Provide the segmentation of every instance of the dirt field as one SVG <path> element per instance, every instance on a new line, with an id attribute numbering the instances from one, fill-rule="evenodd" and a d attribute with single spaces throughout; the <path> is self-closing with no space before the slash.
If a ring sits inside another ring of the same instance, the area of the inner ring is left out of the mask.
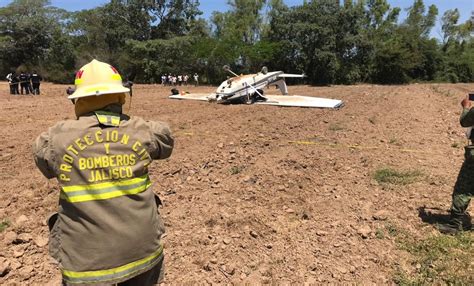
<path id="1" fill-rule="evenodd" d="M 340 110 L 305 109 L 246 105 L 226 106 L 201 102 L 168 100 L 168 88 L 139 85 L 135 87 L 131 115 L 170 122 L 175 138 L 175 149 L 170 159 L 153 163 L 150 172 L 157 191 L 165 205 L 161 210 L 167 227 L 166 246 L 166 284 L 201 283 L 221 284 L 264 283 L 293 284 L 329 282 L 337 283 L 388 284 L 419 279 L 425 282 L 444 283 L 453 277 L 461 277 L 463 282 L 474 282 L 474 234 L 467 234 L 457 240 L 467 242 L 467 247 L 459 247 L 461 257 L 467 258 L 459 269 L 437 273 L 434 277 L 424 277 L 424 271 L 436 270 L 438 265 L 425 265 L 425 260 L 409 246 L 419 246 L 418 242 L 449 239 L 435 231 L 434 223 L 448 212 L 452 188 L 463 159 L 464 131 L 459 125 L 460 101 L 469 91 L 474 91 L 474 84 L 417 84 L 402 86 L 379 86 L 367 85 L 326 87 L 290 86 L 290 93 L 342 99 L 346 105 Z M 0 234 L 0 285 L 60 285 L 60 274 L 47 253 L 47 215 L 56 209 L 59 191 L 55 181 L 47 181 L 35 167 L 31 151 L 32 141 L 56 121 L 74 119 L 73 106 L 65 97 L 65 86 L 44 84 L 40 97 L 13 96 L 7 95 L 7 86 L 3 81 L 0 85 L 0 164 L 0 220 L 3 230 Z M 399 183 L 381 183 L 374 178 L 383 168 L 407 173 L 401 179 L 413 178 Z M 209 92 L 213 87 L 189 87 L 189 92 Z"/>

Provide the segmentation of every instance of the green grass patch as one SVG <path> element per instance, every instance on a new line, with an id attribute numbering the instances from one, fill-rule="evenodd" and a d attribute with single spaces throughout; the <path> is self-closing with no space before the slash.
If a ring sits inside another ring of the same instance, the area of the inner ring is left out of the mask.
<path id="1" fill-rule="evenodd" d="M 446 97 L 450 97 L 454 95 L 455 94 L 450 91 L 452 90 L 447 90 L 443 89 L 438 86 L 434 85 L 433 84 L 430 88 L 436 93 L 437 93 Z"/>
<path id="2" fill-rule="evenodd" d="M 230 168 L 230 171 L 231 175 L 235 175 L 241 173 L 244 168 L 243 166 L 234 166 Z"/>
<path id="3" fill-rule="evenodd" d="M 384 239 L 385 237 L 384 231 L 382 229 L 378 228 L 377 230 L 376 228 L 375 237 L 378 239 Z"/>
<path id="4" fill-rule="evenodd" d="M 400 248 L 409 252 L 414 258 L 412 262 L 414 270 L 412 273 L 407 273 L 400 269 L 395 273 L 394 282 L 400 285 L 422 285 L 426 284 L 445 285 L 474 285 L 474 266 L 473 262 L 474 252 L 474 238 L 471 232 L 464 232 L 455 236 L 443 235 L 436 235 L 423 240 L 416 240 L 406 237 L 398 241 Z"/>
<path id="5" fill-rule="evenodd" d="M 374 175 L 375 180 L 380 183 L 386 183 L 398 185 L 405 185 L 410 184 L 418 180 L 422 173 L 422 172 L 417 170 L 409 171 L 399 171 L 389 168 L 384 168 L 376 171 Z"/>
<path id="6" fill-rule="evenodd" d="M 346 129 L 339 123 L 333 123 L 329 125 L 328 129 L 331 131 L 340 131 Z"/>
<path id="7" fill-rule="evenodd" d="M 389 144 L 395 145 L 398 146 L 402 147 L 401 146 L 403 145 L 402 142 L 401 143 L 398 139 L 394 138 L 392 138 L 389 140 Z"/>
<path id="8" fill-rule="evenodd" d="M 3 232 L 6 228 L 10 226 L 10 221 L 7 219 L 2 219 L 4 220 L 0 221 L 0 232 Z"/>
<path id="9" fill-rule="evenodd" d="M 375 237 L 378 239 L 392 238 L 397 239 L 407 236 L 406 232 L 398 228 L 392 224 L 390 223 L 386 223 L 383 227 L 377 228 L 375 232 Z"/>

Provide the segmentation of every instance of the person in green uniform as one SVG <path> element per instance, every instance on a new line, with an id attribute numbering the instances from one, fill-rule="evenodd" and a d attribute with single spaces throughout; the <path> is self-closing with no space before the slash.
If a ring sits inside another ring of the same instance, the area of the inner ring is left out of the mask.
<path id="1" fill-rule="evenodd" d="M 470 218 L 467 211 L 471 198 L 474 193 L 474 145 L 469 145 L 465 147 L 465 159 L 457 178 L 452 196 L 451 214 L 449 222 L 444 224 L 439 225 L 440 232 L 447 234 L 455 234 L 461 231 L 470 229 L 471 227 Z M 462 127 L 474 127 L 474 108 L 471 108 L 471 103 L 467 97 L 460 102 L 463 109 L 460 119 L 460 123 Z M 469 139 L 472 140 L 474 134 L 471 134 Z"/>

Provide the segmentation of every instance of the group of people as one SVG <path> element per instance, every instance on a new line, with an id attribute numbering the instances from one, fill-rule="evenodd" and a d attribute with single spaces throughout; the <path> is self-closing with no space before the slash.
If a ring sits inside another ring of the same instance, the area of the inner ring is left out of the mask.
<path id="1" fill-rule="evenodd" d="M 190 76 L 186 74 L 184 75 L 163 74 L 161 77 L 161 84 L 164 86 L 181 86 L 183 85 L 187 87 Z M 193 76 L 194 83 L 195 87 L 199 85 L 199 75 L 195 72 Z"/>
<path id="2" fill-rule="evenodd" d="M 31 73 L 22 72 L 18 75 L 14 71 L 5 76 L 8 81 L 10 89 L 10 94 L 15 95 L 24 94 L 29 95 L 30 93 L 33 95 L 40 95 L 40 84 L 43 78 L 35 71 Z"/>

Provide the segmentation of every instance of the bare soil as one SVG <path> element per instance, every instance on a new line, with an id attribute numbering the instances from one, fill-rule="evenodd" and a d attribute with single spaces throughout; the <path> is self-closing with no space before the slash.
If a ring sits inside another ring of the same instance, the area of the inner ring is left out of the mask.
<path id="1" fill-rule="evenodd" d="M 440 215 L 446 214 L 450 204 L 452 188 L 463 160 L 464 130 L 459 126 L 460 100 L 470 91 L 474 91 L 474 84 L 415 84 L 399 86 L 364 85 L 323 87 L 290 86 L 290 92 L 295 94 L 343 99 L 346 106 L 339 110 L 310 109 L 249 105 L 227 106 L 195 101 L 177 101 L 168 99 L 169 88 L 156 85 L 139 85 L 135 86 L 131 115 L 170 123 L 175 137 L 175 149 L 170 159 L 153 163 L 150 170 L 155 187 L 164 204 L 161 210 L 167 229 L 165 240 L 166 254 L 166 284 L 201 283 L 224 284 L 262 283 L 295 284 L 321 282 L 371 284 L 391 284 L 397 271 L 416 272 L 409 253 L 401 249 L 390 232 L 399 231 L 419 240 L 438 234 L 431 220 L 422 215 L 423 208 Z M 7 83 L 0 84 L 0 221 L 9 226 L 0 233 L 0 285 L 60 285 L 60 274 L 47 252 L 48 230 L 44 219 L 57 208 L 59 191 L 57 183 L 44 178 L 34 165 L 31 146 L 37 136 L 59 120 L 74 119 L 73 105 L 66 99 L 64 85 L 43 84 L 41 96 L 12 96 L 7 93 Z M 384 168 L 422 173 L 414 183 L 404 185 L 380 184 L 374 178 L 374 172 Z M 215 87 L 185 87 L 189 92 L 211 92 Z"/>

